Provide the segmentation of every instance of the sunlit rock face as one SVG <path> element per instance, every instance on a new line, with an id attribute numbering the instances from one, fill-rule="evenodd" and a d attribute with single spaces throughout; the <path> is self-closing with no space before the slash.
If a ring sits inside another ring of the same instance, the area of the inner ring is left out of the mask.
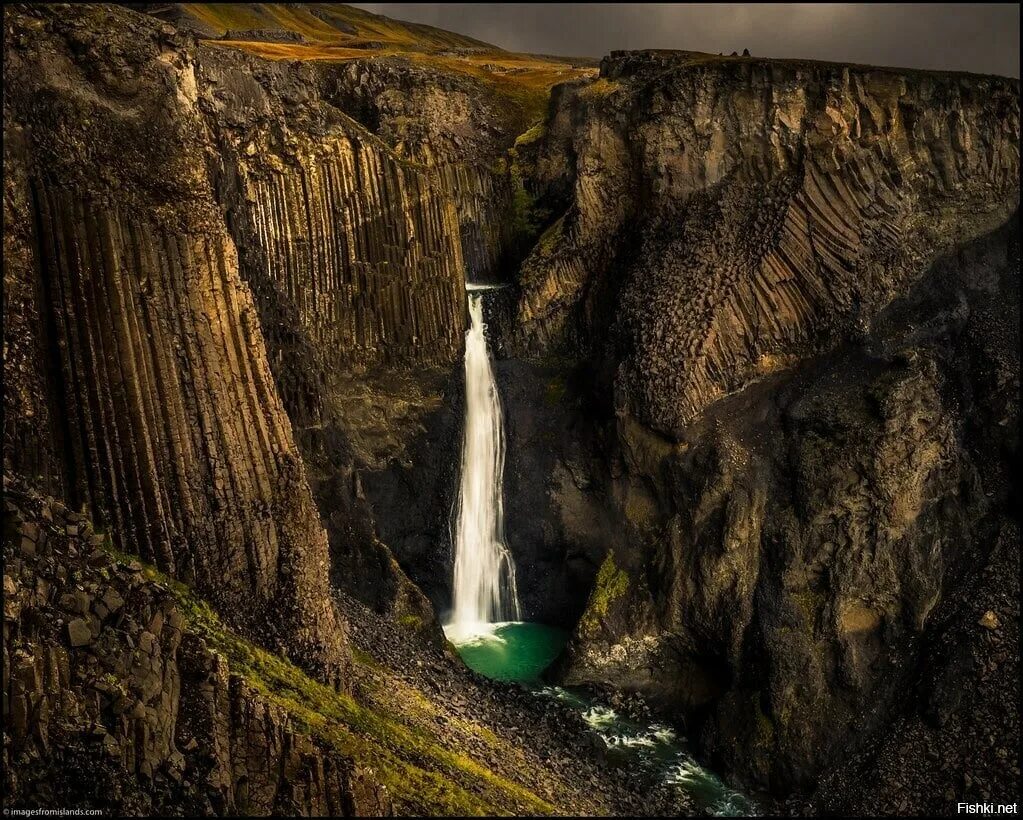
<path id="1" fill-rule="evenodd" d="M 647 426 L 674 436 L 712 402 L 793 361 L 820 351 L 857 332 L 923 273 L 929 262 L 959 242 L 997 228 L 1013 212 L 1018 196 L 1018 85 L 998 78 L 916 72 L 907 73 L 819 64 L 746 60 L 707 61 L 693 56 L 625 53 L 605 58 L 598 81 L 559 88 L 547 134 L 535 156 L 532 182 L 538 190 L 569 191 L 565 213 L 523 266 L 518 333 L 526 351 L 605 343 L 603 329 L 615 327 L 620 360 L 615 382 L 618 401 Z"/>
<path id="2" fill-rule="evenodd" d="M 4 787 L 9 797 L 22 803 L 87 802 L 100 804 L 125 816 L 175 813 L 185 807 L 197 815 L 288 813 L 325 816 L 371 816 L 391 814 L 390 796 L 367 770 L 314 737 L 208 644 L 193 610 L 163 584 L 146 576 L 141 565 L 116 562 L 100 545 L 104 539 L 87 518 L 54 499 L 5 483 L 4 558 L 4 693 L 9 705 L 5 747 Z"/>
<path id="3" fill-rule="evenodd" d="M 1006 526 L 1007 454 L 1014 451 L 1018 239 L 1011 225 L 1018 202 L 1018 83 L 997 78 L 638 53 L 613 55 L 602 63 L 600 80 L 559 88 L 545 135 L 531 153 L 529 185 L 564 209 L 523 265 L 517 315 L 506 342 L 521 353 L 588 363 L 598 377 L 592 400 L 614 413 L 603 443 L 605 506 L 619 518 L 605 542 L 610 549 L 560 672 L 569 683 L 608 683 L 641 691 L 691 722 L 709 753 L 750 778 L 780 791 L 807 786 L 853 742 L 883 725 L 945 604 Z"/>
<path id="4" fill-rule="evenodd" d="M 344 626 L 329 601 L 327 539 L 319 521 L 290 424 L 273 379 L 261 326 L 249 287 L 240 276 L 236 247 L 224 221 L 207 161 L 217 150 L 198 103 L 194 54 L 174 30 L 113 7 L 66 14 L 41 8 L 13 19 L 4 32 L 11 45 L 5 64 L 13 89 L 5 98 L 5 204 L 19 229 L 15 256 L 5 267 L 5 275 L 24 297 L 23 309 L 36 318 L 17 347 L 43 353 L 24 362 L 49 411 L 21 442 L 5 437 L 5 459 L 18 470 L 26 451 L 51 454 L 35 468 L 76 508 L 84 504 L 111 533 L 119 550 L 140 556 L 201 591 L 238 627 L 333 680 L 343 681 L 347 652 Z"/>

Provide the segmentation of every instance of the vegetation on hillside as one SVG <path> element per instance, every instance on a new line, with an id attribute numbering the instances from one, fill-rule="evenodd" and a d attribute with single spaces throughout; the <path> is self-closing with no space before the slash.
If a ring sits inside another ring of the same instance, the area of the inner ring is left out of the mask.
<path id="1" fill-rule="evenodd" d="M 374 777 L 387 788 L 399 813 L 414 815 L 479 816 L 502 814 L 557 814 L 559 809 L 518 783 L 501 776 L 478 760 L 454 750 L 430 729 L 428 717 L 436 710 L 431 701 L 416 689 L 392 674 L 364 652 L 352 653 L 358 696 L 341 693 L 315 680 L 287 660 L 240 637 L 222 622 L 219 616 L 186 585 L 168 577 L 154 567 L 141 562 L 147 578 L 175 593 L 187 622 L 186 629 L 202 637 L 210 648 L 225 658 L 232 672 L 239 675 L 267 700 L 285 709 L 299 728 L 372 770 Z M 515 754 L 491 730 L 459 720 L 457 728 L 494 747 L 497 754 Z M 133 557 L 120 554 L 106 546 L 120 562 L 137 561 Z"/>

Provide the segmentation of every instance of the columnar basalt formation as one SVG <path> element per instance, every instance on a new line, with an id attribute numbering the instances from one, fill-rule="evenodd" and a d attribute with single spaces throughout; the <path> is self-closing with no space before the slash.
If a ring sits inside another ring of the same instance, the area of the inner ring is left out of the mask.
<path id="1" fill-rule="evenodd" d="M 30 329 L 48 354 L 37 366 L 46 374 L 50 425 L 33 438 L 49 442 L 55 475 L 69 504 L 86 507 L 110 530 L 119 549 L 142 557 L 207 594 L 234 623 L 333 679 L 344 679 L 345 628 L 333 610 L 327 591 L 327 548 L 288 421 L 274 385 L 250 292 L 239 276 L 236 249 L 224 226 L 204 162 L 210 147 L 196 104 L 194 64 L 174 33 L 113 8 L 66 16 L 40 7 L 12 17 L 7 29 L 5 119 L 13 139 L 5 141 L 5 197 L 27 209 L 14 215 L 32 242 L 33 254 L 16 254 L 4 268 L 15 282 L 35 282 L 40 322 Z M 110 37 L 93 17 L 102 17 L 122 37 Z"/>
<path id="2" fill-rule="evenodd" d="M 453 193 L 435 171 L 404 159 L 320 94 L 324 74 L 311 66 L 276 63 L 206 44 L 198 53 L 198 103 L 217 135 L 220 151 L 217 175 L 218 192 L 227 207 L 230 230 L 241 251 L 241 273 L 256 293 L 271 349 L 276 350 L 279 335 L 300 334 L 321 364 L 329 362 L 332 369 L 361 372 L 379 367 L 415 367 L 455 361 L 465 320 L 462 293 L 464 275 L 459 223 Z M 279 327 L 274 313 L 290 311 L 286 327 Z"/>
<path id="3" fill-rule="evenodd" d="M 592 479 L 618 523 L 607 528 L 606 557 L 560 674 L 563 680 L 637 690 L 689 722 L 695 737 L 727 767 L 780 792 L 811 785 L 855 737 L 866 737 L 884 723 L 940 601 L 963 584 L 971 560 L 983 560 L 1004 523 L 1006 453 L 1013 451 L 1014 290 L 1018 288 L 1018 240 L 1004 224 L 1018 207 L 1019 137 L 1018 83 L 997 78 L 645 52 L 614 54 L 602 63 L 600 79 L 559 87 L 547 128 L 522 162 L 527 189 L 556 215 L 521 268 L 517 318 L 504 331 L 509 349 L 589 368 L 596 378 L 592 401 L 614 417 L 597 452 L 607 467 Z M 562 519 L 572 505 L 559 493 L 539 515 L 545 521 Z M 988 435 L 972 430 L 971 413 L 996 425 Z M 901 328 L 890 315 L 914 317 Z"/>
<path id="4" fill-rule="evenodd" d="M 506 167 L 497 158 L 504 135 L 486 123 L 491 109 L 481 101 L 482 83 L 386 60 L 336 66 L 267 61 L 235 50 L 204 44 L 196 50 L 197 103 L 217 137 L 219 156 L 213 165 L 217 195 L 226 207 L 228 228 L 239 250 L 241 276 L 252 288 L 277 385 L 313 481 L 314 493 L 330 535 L 333 569 L 373 607 L 408 609 L 429 619 L 428 608 L 388 553 L 391 546 L 403 561 L 413 561 L 391 520 L 401 513 L 380 506 L 382 495 L 372 491 L 378 472 L 406 462 L 445 396 L 460 354 L 465 320 L 464 282 L 500 277 L 514 252 L 509 220 L 510 192 Z M 428 457 L 435 469 L 417 525 L 420 540 L 442 504 L 456 448 L 447 440 Z M 426 132 L 397 133 L 395 122 L 408 122 L 407 110 L 396 106 L 395 95 L 422 102 Z M 469 132 L 485 135 L 484 141 L 462 139 Z"/>
<path id="5" fill-rule="evenodd" d="M 381 151 L 340 140 L 333 145 L 321 145 L 321 153 L 295 169 L 249 181 L 247 193 L 253 203 L 254 228 L 272 281 L 296 304 L 301 325 L 316 348 L 341 357 L 348 366 L 417 362 L 424 364 L 452 361 L 461 343 L 463 272 L 457 223 L 451 198 L 439 193 L 425 174 L 401 166 Z"/>
<path id="6" fill-rule="evenodd" d="M 755 60 L 708 61 L 692 55 L 614 54 L 604 61 L 598 82 L 564 88 L 534 167 L 535 188 L 574 186 L 571 208 L 524 266 L 520 320 L 525 347 L 535 350 L 576 310 L 581 318 L 568 320 L 576 336 L 593 330 L 609 277 L 624 281 L 617 326 L 627 347 L 615 384 L 630 413 L 660 431 L 675 436 L 709 404 L 785 363 L 823 349 L 863 326 L 951 244 L 999 226 L 1012 212 L 1018 193 L 1018 98 L 1015 84 L 1000 79 Z"/>
<path id="7" fill-rule="evenodd" d="M 618 424 L 620 468 L 610 491 L 630 546 L 615 546 L 600 573 L 561 674 L 567 682 L 609 684 L 643 692 L 663 708 L 685 717 L 705 750 L 729 768 L 780 792 L 814 786 L 817 776 L 884 727 L 892 712 L 930 709 L 928 691 L 912 689 L 920 669 L 933 661 L 927 649 L 946 626 L 948 607 L 986 566 L 988 553 L 999 539 L 1011 550 L 1011 461 L 1016 448 L 1018 369 L 1018 234 L 1010 224 L 941 260 L 918 286 L 877 316 L 869 334 L 713 404 L 691 427 L 683 444 L 670 441 L 626 416 Z"/>
<path id="8" fill-rule="evenodd" d="M 376 608 L 393 609 L 432 621 L 429 604 L 408 580 L 376 533 L 373 513 L 362 490 L 359 470 L 401 456 L 425 412 L 412 394 L 436 389 L 438 375 L 453 367 L 463 342 L 465 266 L 462 254 L 462 226 L 453 183 L 476 179 L 447 168 L 429 168 L 408 162 L 319 94 L 324 75 L 310 66 L 271 62 L 223 48 L 202 46 L 197 54 L 198 104 L 218 137 L 220 152 L 214 175 L 231 234 L 240 250 L 240 272 L 254 295 L 275 381 L 301 451 L 330 540 L 332 575 L 346 588 Z"/>
<path id="9" fill-rule="evenodd" d="M 504 721 L 500 746 L 466 719 L 457 677 L 427 598 L 444 607 L 451 573 L 448 526 L 457 477 L 466 281 L 510 283 L 487 300 L 488 333 L 508 425 L 507 532 L 527 617 L 577 628 L 554 674 L 562 681 L 640 692 L 723 771 L 780 795 L 825 783 L 812 805 L 842 811 L 876 810 L 839 773 L 847 759 L 890 794 L 900 750 L 909 750 L 915 809 L 952 786 L 941 767 L 967 770 L 976 796 L 1019 780 L 1003 747 L 1018 745 L 1018 714 L 995 726 L 1006 644 L 1019 625 L 994 575 L 1019 561 L 1011 508 L 1019 480 L 1009 465 L 1017 455 L 1019 82 L 999 78 L 669 52 L 614 53 L 601 64 L 510 54 L 469 39 L 341 7 L 138 4 L 141 11 L 112 6 L 25 6 L 5 15 L 4 170 L 4 469 L 23 477 L 5 541 L 5 665 L 7 785 L 28 805 L 60 805 L 46 779 L 102 760 L 95 783 L 61 779 L 59 786 L 127 811 L 387 813 L 389 798 L 335 740 L 371 728 L 402 807 L 514 811 L 559 809 L 434 740 L 474 744 L 505 773 L 548 752 L 505 755 L 520 723 Z M 308 688 L 284 710 L 246 663 L 291 658 L 331 687 L 386 682 L 415 702 L 392 722 L 364 709 L 321 686 L 289 665 L 275 683 Z M 175 578 L 214 606 L 242 650 L 228 662 L 189 630 Z M 408 670 L 361 666 L 335 602 L 369 623 L 359 638 Z M 976 682 L 963 657 L 977 657 L 985 701 L 972 718 L 951 691 Z M 587 773 L 566 806 L 632 806 L 590 794 Z M 563 761 L 536 779 L 546 800 L 564 792 Z M 433 710 L 434 681 L 436 673 L 458 701 Z M 976 761 L 949 764 L 961 730 Z M 489 706 L 528 703 L 486 689 Z M 920 759 L 928 743 L 940 751 L 940 766 Z M 975 597 L 992 611 L 965 617 Z"/>
<path id="10" fill-rule="evenodd" d="M 304 734 L 284 710 L 266 700 L 196 633 L 190 615 L 167 587 L 144 577 L 141 565 L 118 565 L 105 550 L 106 536 L 94 533 L 90 521 L 54 500 L 5 487 L 4 536 L 4 642 L 3 657 L 5 799 L 22 805 L 45 806 L 67 803 L 129 814 L 175 813 L 185 809 L 201 814 L 279 814 L 357 816 L 389 814 L 389 795 L 353 762 Z"/>

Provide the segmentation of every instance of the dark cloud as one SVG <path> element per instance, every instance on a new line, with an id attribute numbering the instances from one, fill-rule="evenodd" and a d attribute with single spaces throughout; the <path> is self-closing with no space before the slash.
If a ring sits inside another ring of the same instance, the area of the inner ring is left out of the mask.
<path id="1" fill-rule="evenodd" d="M 1015 4 L 643 4 L 419 4 L 387 3 L 355 5 L 390 17 L 429 24 L 472 36 L 511 50 L 564 55 L 599 57 L 614 49 L 669 48 L 728 54 L 748 47 L 754 56 L 806 58 L 890 66 L 959 70 L 1019 77 L 1019 6 Z"/>

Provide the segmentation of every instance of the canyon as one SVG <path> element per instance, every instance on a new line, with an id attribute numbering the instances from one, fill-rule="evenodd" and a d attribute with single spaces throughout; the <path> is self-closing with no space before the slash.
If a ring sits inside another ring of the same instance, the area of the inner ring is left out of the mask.
<path id="1" fill-rule="evenodd" d="M 1019 451 L 1019 81 L 989 76 L 666 51 L 616 51 L 597 61 L 510 53 L 461 35 L 330 4 L 20 4 L 4 9 L 4 782 L 9 806 L 85 806 L 132 814 L 692 814 L 704 812 L 690 794 L 615 765 L 571 708 L 468 670 L 440 628 L 452 612 L 469 330 L 503 416 L 503 533 L 522 618 L 570 634 L 546 680 L 671 724 L 696 757 L 771 814 L 950 813 L 958 800 L 1008 799 L 1018 793 Z"/>

